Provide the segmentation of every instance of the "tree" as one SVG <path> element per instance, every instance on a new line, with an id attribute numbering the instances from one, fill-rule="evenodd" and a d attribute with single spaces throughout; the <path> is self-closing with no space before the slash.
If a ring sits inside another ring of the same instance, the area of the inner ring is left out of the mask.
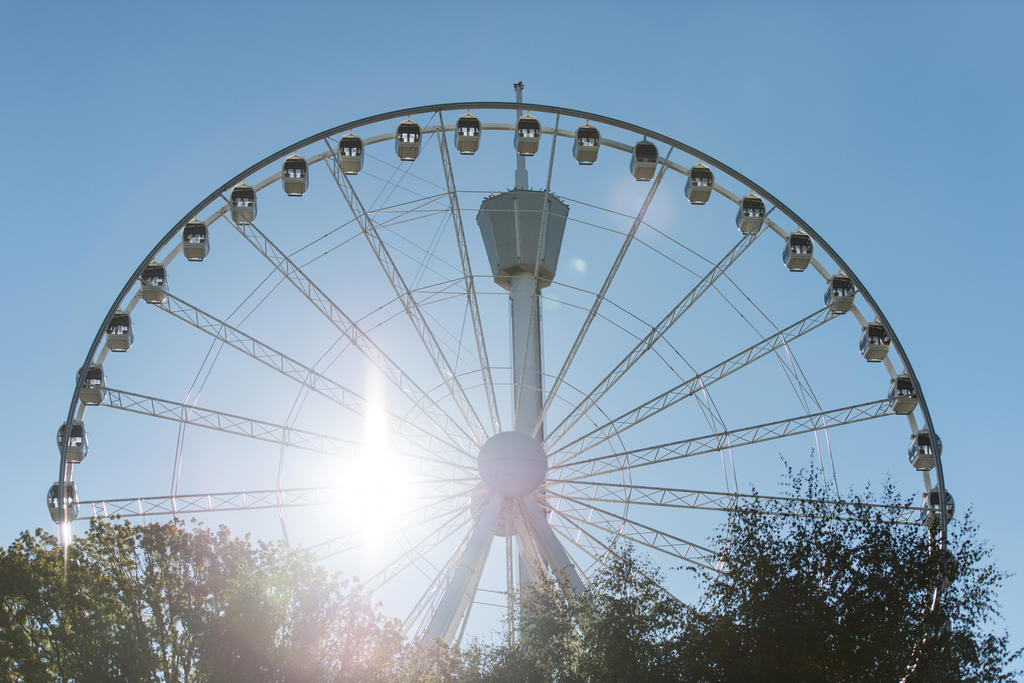
<path id="1" fill-rule="evenodd" d="M 936 530 L 890 522 L 892 507 L 909 503 L 899 498 L 892 485 L 884 486 L 877 500 L 869 491 L 839 507 L 825 510 L 815 501 L 830 497 L 811 469 L 788 476 L 789 499 L 758 498 L 748 506 L 734 510 L 713 543 L 725 553 L 728 571 L 724 577 L 704 576 L 705 600 L 703 610 L 688 617 L 680 642 L 680 653 L 694 679 L 714 681 L 791 679 L 841 681 L 884 680 L 959 681 L 1013 680 L 1014 673 L 1006 670 L 1020 654 L 1008 652 L 1008 636 L 989 631 L 999 616 L 996 594 L 1006 576 L 990 563 L 990 549 L 978 539 L 970 511 L 950 526 L 949 554 L 940 552 Z M 939 610 L 931 610 L 940 587 Z"/>
<path id="2" fill-rule="evenodd" d="M 473 680 L 492 681 L 679 681 L 677 646 L 681 634 L 678 613 L 680 606 L 666 596 L 659 584 L 661 576 L 649 561 L 637 554 L 632 547 L 624 546 L 592 579 L 587 591 L 580 594 L 564 591 L 558 582 L 547 576 L 535 580 L 519 597 L 511 619 L 514 638 L 494 644 L 475 643 L 463 653 L 463 660 Z"/>
<path id="3" fill-rule="evenodd" d="M 553 581 L 540 581 L 519 597 L 513 640 L 476 645 L 466 652 L 470 670 L 483 680 L 572 681 L 620 680 L 765 681 L 796 680 L 805 681 L 984 681 L 1015 680 L 1010 667 L 1020 654 L 1008 652 L 1008 637 L 991 631 L 999 615 L 996 594 L 1006 576 L 991 564 L 989 547 L 980 542 L 969 512 L 951 526 L 950 556 L 939 552 L 935 530 L 890 522 L 892 506 L 905 504 L 888 485 L 876 499 L 868 492 L 839 507 L 810 502 L 828 497 L 812 471 L 789 472 L 787 498 L 757 497 L 746 507 L 734 509 L 712 542 L 725 562 L 726 574 L 703 573 L 704 599 L 699 608 L 685 607 L 658 589 L 659 575 L 629 547 L 619 547 L 595 579 L 590 591 L 580 596 L 563 593 Z M 942 587 L 939 610 L 931 610 L 938 587 Z"/>
<path id="4" fill-rule="evenodd" d="M 40 530 L 24 533 L 0 554 L 0 677 L 6 680 L 215 681 L 368 680 L 385 679 L 392 659 L 403 649 L 403 639 L 397 624 L 382 617 L 356 586 L 330 576 L 306 555 L 280 544 L 252 543 L 246 538 L 232 538 L 226 529 L 189 528 L 180 522 L 140 526 L 94 520 L 87 533 L 69 546 L 66 569 L 58 539 Z"/>

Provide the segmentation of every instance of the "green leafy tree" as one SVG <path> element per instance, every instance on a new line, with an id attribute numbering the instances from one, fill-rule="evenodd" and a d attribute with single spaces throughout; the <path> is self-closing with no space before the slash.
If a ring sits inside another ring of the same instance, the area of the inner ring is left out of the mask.
<path id="1" fill-rule="evenodd" d="M 63 553 L 56 538 L 42 531 L 26 532 L 0 553 L 0 676 L 6 680 L 119 681 L 173 680 L 178 681 L 258 681 L 383 680 L 404 642 L 396 623 L 382 618 L 357 587 L 331 577 L 306 555 L 279 544 L 253 544 L 246 538 L 232 538 L 225 528 L 214 531 L 177 522 L 141 526 L 94 521 L 86 534 L 70 545 L 65 573 Z"/>
<path id="2" fill-rule="evenodd" d="M 997 592 L 1007 576 L 991 564 L 989 547 L 980 542 L 969 512 L 951 524 L 949 553 L 940 553 L 934 529 L 891 523 L 892 507 L 909 503 L 900 499 L 891 485 L 885 486 L 877 500 L 872 495 L 852 496 L 847 504 L 827 510 L 814 501 L 830 497 L 812 470 L 789 475 L 787 499 L 760 497 L 747 507 L 736 509 L 714 540 L 726 559 L 728 571 L 724 576 L 704 576 L 705 600 L 702 611 L 688 616 L 678 649 L 691 679 L 713 681 L 770 681 L 786 679 L 813 681 L 915 680 L 926 681 L 1013 680 L 1016 673 L 1007 669 L 1020 654 L 1008 652 L 1008 636 L 991 632 L 998 617 Z M 942 588 L 938 610 L 933 610 L 937 587 Z"/>
<path id="3" fill-rule="evenodd" d="M 679 605 L 668 598 L 659 585 L 661 575 L 648 561 L 627 546 L 618 549 L 618 556 L 594 575 L 587 591 L 577 594 L 565 590 L 549 576 L 539 579 L 518 597 L 512 620 L 514 638 L 495 644 L 474 644 L 463 654 L 466 670 L 472 672 L 472 678 L 490 681 L 679 681 L 677 643 L 680 634 Z"/>

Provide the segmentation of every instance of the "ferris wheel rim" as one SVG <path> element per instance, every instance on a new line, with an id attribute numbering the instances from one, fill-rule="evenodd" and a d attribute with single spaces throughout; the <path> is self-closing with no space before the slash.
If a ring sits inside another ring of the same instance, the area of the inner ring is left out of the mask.
<path id="1" fill-rule="evenodd" d="M 875 315 L 886 327 L 905 371 L 911 378 L 916 388 L 926 428 L 935 433 L 922 386 L 918 380 L 908 356 L 895 331 L 870 293 L 850 267 L 819 233 L 776 197 L 742 174 L 707 154 L 682 142 L 651 130 L 609 117 L 584 111 L 542 104 L 505 102 L 459 102 L 406 108 L 362 118 L 328 129 L 287 146 L 241 172 L 213 192 L 176 223 L 143 260 L 129 278 L 101 323 L 82 368 L 83 372 L 95 358 L 107 326 L 114 312 L 127 301 L 144 268 L 177 236 L 188 221 L 213 204 L 234 186 L 295 151 L 357 127 L 418 114 L 469 109 L 506 111 L 519 109 L 567 116 L 608 125 L 659 141 L 683 152 L 725 173 L 752 191 L 756 192 L 810 236 L 852 281 Z M 935 466 L 940 496 L 945 492 L 940 453 L 936 453 Z M 67 467 L 66 442 L 61 450 L 60 483 L 65 484 Z M 79 403 L 77 382 L 66 424 L 70 424 Z M 942 528 L 946 525 L 946 506 L 938 505 Z M 136 294 L 130 298 L 129 306 L 134 306 L 140 297 Z M 168 261 L 175 256 L 175 252 L 168 256 Z M 940 542 L 946 541 L 943 533 Z"/>

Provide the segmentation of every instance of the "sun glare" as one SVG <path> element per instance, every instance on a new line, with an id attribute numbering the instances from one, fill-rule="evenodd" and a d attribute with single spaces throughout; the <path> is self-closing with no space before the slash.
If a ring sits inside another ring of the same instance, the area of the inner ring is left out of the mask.
<path id="1" fill-rule="evenodd" d="M 396 534 L 403 525 L 403 518 L 411 509 L 420 492 L 414 482 L 408 459 L 395 453 L 387 422 L 386 400 L 378 380 L 371 383 L 369 406 L 364 419 L 361 443 L 356 455 L 342 464 L 339 471 L 340 483 L 343 490 L 341 509 L 343 531 L 356 533 L 366 554 L 372 555 L 394 546 Z"/>

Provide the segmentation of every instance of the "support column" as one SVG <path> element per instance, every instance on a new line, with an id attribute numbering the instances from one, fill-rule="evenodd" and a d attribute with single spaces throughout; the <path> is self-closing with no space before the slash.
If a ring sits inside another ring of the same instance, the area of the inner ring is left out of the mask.
<path id="1" fill-rule="evenodd" d="M 541 326 L 538 283 L 531 273 L 519 273 L 512 277 L 509 293 L 512 337 L 513 395 L 515 411 L 515 431 L 531 434 L 540 416 L 543 405 L 543 378 L 541 362 Z M 543 442 L 543 429 L 536 435 L 539 441 Z"/>
<path id="2" fill-rule="evenodd" d="M 490 549 L 496 523 L 501 510 L 502 500 L 497 496 L 491 496 L 484 506 L 477 520 L 469 540 L 442 598 L 428 625 L 425 635 L 427 639 L 438 638 L 447 643 L 452 640 L 460 618 L 464 613 L 475 589 L 473 578 L 481 571 Z"/>

